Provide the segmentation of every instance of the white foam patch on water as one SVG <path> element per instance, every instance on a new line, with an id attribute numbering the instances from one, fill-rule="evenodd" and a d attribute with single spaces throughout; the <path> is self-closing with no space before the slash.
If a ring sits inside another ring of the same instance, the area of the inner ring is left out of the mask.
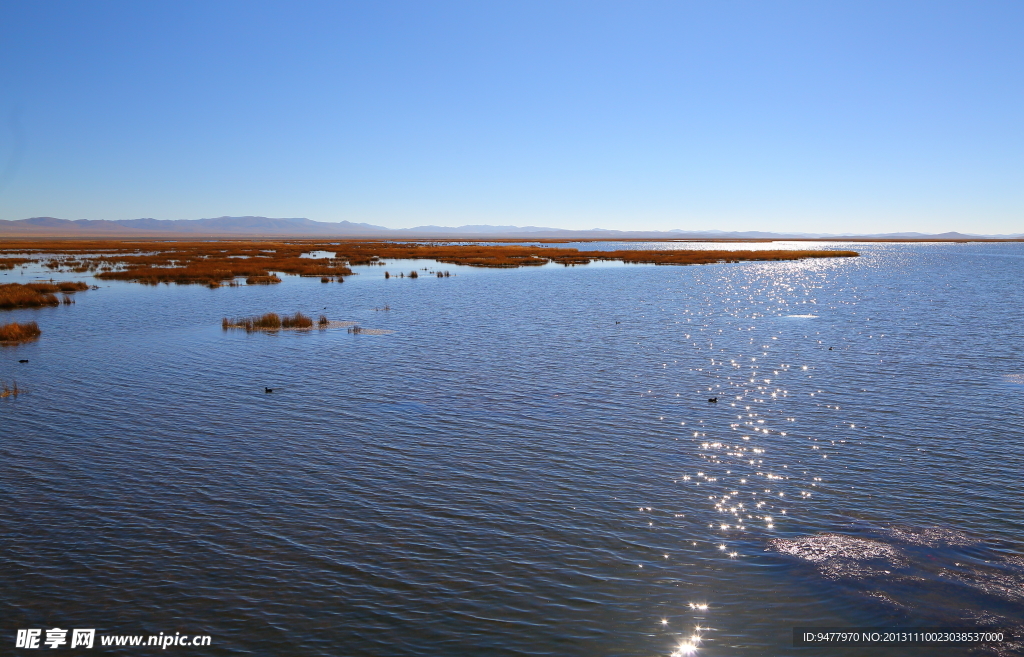
<path id="1" fill-rule="evenodd" d="M 933 547 L 946 546 L 965 546 L 977 544 L 979 541 L 968 536 L 962 532 L 955 530 L 937 527 L 921 528 L 899 527 L 893 527 L 888 530 L 888 534 L 895 539 L 909 544 Z"/>
<path id="2" fill-rule="evenodd" d="M 978 570 L 967 573 L 944 569 L 939 574 L 946 579 L 956 581 L 963 585 L 987 595 L 1015 602 L 1024 602 L 1024 574 L 1003 571 L 989 572 Z"/>
<path id="3" fill-rule="evenodd" d="M 393 333 L 395 332 L 393 330 L 383 329 L 369 329 L 355 326 L 349 329 L 349 333 L 352 333 L 362 335 L 385 335 Z"/>
<path id="4" fill-rule="evenodd" d="M 787 315 L 784 317 L 789 318 L 815 318 L 819 317 L 817 315 L 809 314 L 796 314 L 792 315 Z"/>
<path id="5" fill-rule="evenodd" d="M 983 548 L 985 541 L 952 528 L 929 527 L 889 526 L 878 539 L 829 533 L 768 541 L 769 549 L 813 565 L 825 579 L 842 582 L 853 590 L 894 610 L 931 618 L 937 624 L 970 623 L 1015 628 L 1014 614 L 1007 615 L 1007 609 L 1018 608 L 1024 600 L 1024 556 L 1004 554 Z M 1024 643 L 1006 644 L 1006 652 L 991 653 L 997 655 L 1023 654 Z"/>
<path id="6" fill-rule="evenodd" d="M 827 577 L 836 579 L 842 577 L 860 578 L 887 572 L 886 567 L 895 568 L 903 566 L 906 562 L 903 556 L 896 548 L 883 542 L 836 534 L 822 534 L 803 538 L 791 539 L 776 539 L 769 542 L 769 547 L 782 554 L 786 554 L 816 564 L 819 570 Z"/>

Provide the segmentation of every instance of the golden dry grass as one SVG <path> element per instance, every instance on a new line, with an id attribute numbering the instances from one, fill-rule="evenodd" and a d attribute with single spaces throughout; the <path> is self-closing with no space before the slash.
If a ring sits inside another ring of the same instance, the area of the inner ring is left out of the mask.
<path id="1" fill-rule="evenodd" d="M 4 325 L 0 325 L 0 344 L 8 345 L 21 343 L 37 339 L 42 334 L 36 322 L 31 322 L 21 323 L 13 322 Z"/>
<path id="2" fill-rule="evenodd" d="M 65 281 L 63 282 L 41 282 L 25 284 L 25 286 L 42 293 L 54 293 L 59 292 L 68 293 L 72 293 L 89 289 L 89 285 L 83 282 L 77 281 Z"/>
<path id="3" fill-rule="evenodd" d="M 0 309 L 6 309 L 36 307 L 59 305 L 59 301 L 55 295 L 51 294 L 41 293 L 21 284 L 1 284 L 0 289 Z"/>
<path id="4" fill-rule="evenodd" d="M 33 262 L 33 259 L 29 258 L 13 257 L 7 257 L 5 258 L 0 258 L 0 270 L 10 270 L 17 266 Z"/>
<path id="5" fill-rule="evenodd" d="M 282 279 L 275 275 L 267 275 L 265 276 L 261 275 L 259 276 L 249 276 L 246 280 L 246 284 L 251 285 L 265 285 L 281 283 Z"/>
<path id="6" fill-rule="evenodd" d="M 282 317 L 282 328 L 296 328 L 300 329 L 311 328 L 313 325 L 313 321 L 310 317 L 305 315 L 298 311 L 293 317 L 286 316 Z"/>
<path id="7" fill-rule="evenodd" d="M 0 309 L 27 308 L 34 307 L 55 306 L 61 303 L 54 293 L 63 291 L 67 300 L 66 294 L 88 289 L 89 285 L 79 282 L 60 282 L 58 283 L 32 283 L 26 284 L 16 283 L 0 284 Z M 69 299 L 64 303 L 70 303 Z"/>
<path id="8" fill-rule="evenodd" d="M 234 328 L 245 329 L 248 333 L 259 331 L 275 331 L 285 329 L 311 329 L 314 323 L 312 318 L 299 312 L 292 316 L 285 315 L 281 316 L 275 313 L 267 313 L 263 315 L 230 319 L 226 317 L 222 319 L 222 328 L 226 330 Z M 329 323 L 324 316 L 321 316 L 321 326 Z"/>

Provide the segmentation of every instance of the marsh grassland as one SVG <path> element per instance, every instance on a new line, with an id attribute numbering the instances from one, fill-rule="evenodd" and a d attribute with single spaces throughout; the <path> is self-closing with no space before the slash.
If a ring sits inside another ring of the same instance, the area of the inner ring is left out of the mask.
<path id="1" fill-rule="evenodd" d="M 557 263 L 567 266 L 587 264 L 596 261 L 617 261 L 636 264 L 682 265 L 751 261 L 777 261 L 858 256 L 854 251 L 820 250 L 638 250 L 586 251 L 543 244 L 484 244 L 464 243 L 300 240 L 286 241 L 221 240 L 196 242 L 113 240 L 38 240 L 7 244 L 0 253 L 17 253 L 19 263 L 23 264 L 25 254 L 39 253 L 45 267 L 58 271 L 87 272 L 102 280 L 122 280 L 154 285 L 159 283 L 198 284 L 216 287 L 243 277 L 249 285 L 280 283 L 279 273 L 341 281 L 353 273 L 350 266 L 379 264 L 388 259 L 431 259 L 443 263 L 479 267 L 512 268 Z M 309 255 L 318 252 L 331 253 L 330 257 L 314 258 Z"/>

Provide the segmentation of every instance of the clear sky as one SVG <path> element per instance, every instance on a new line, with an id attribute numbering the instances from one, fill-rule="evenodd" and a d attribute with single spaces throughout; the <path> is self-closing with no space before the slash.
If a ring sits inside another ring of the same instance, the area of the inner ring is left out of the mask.
<path id="1" fill-rule="evenodd" d="M 762 230 L 766 231 L 1024 233 L 1024 2 L 871 2 L 497 1 L 223 2 L 214 0 L 40 2 L 0 0 L 0 220 L 43 216 L 98 219 L 154 218 L 167 219 L 252 215 L 366 222 L 397 228 L 419 225 L 506 224 L 570 228 Z"/>

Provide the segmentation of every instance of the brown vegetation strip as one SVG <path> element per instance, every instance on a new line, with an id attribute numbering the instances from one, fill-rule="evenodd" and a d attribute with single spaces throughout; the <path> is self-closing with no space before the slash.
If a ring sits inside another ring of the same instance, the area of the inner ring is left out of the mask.
<path id="1" fill-rule="evenodd" d="M 0 284 L 0 309 L 54 306 L 62 302 L 53 294 L 57 292 L 69 293 L 89 289 L 88 284 L 81 282 L 62 282 L 58 283 L 36 283 L 22 284 L 18 283 Z M 65 303 L 70 303 L 69 298 L 65 296 Z"/>
<path id="2" fill-rule="evenodd" d="M 282 282 L 282 279 L 275 275 L 269 275 L 265 276 L 251 276 L 246 279 L 246 284 L 253 285 L 261 284 L 265 285 L 270 284 L 276 284 Z"/>
<path id="3" fill-rule="evenodd" d="M 6 258 L 0 258 L 0 270 L 10 270 L 17 266 L 33 262 L 33 259 L 29 258 L 16 258 L 8 257 Z"/>
<path id="4" fill-rule="evenodd" d="M 0 344 L 7 345 L 16 344 L 33 340 L 39 337 L 41 332 L 36 322 L 21 323 L 13 322 L 4 325 L 0 325 Z"/>
<path id="5" fill-rule="evenodd" d="M 97 278 L 134 281 L 149 284 L 168 283 L 217 285 L 243 276 L 253 284 L 275 282 L 272 272 L 321 277 L 340 277 L 351 274 L 351 265 L 375 264 L 387 259 L 430 259 L 445 263 L 482 267 L 510 268 L 542 265 L 553 262 L 569 266 L 603 260 L 613 260 L 639 264 L 684 265 L 723 262 L 792 260 L 858 256 L 855 251 L 805 250 L 648 250 L 587 251 L 543 245 L 490 244 L 401 243 L 382 241 L 327 241 L 323 240 L 170 242 L 164 241 L 51 241 L 30 242 L 32 249 L 21 243 L 17 248 L 21 253 L 30 250 L 63 254 L 45 262 L 50 268 L 94 271 Z M 334 258 L 314 259 L 300 257 L 309 251 L 335 252 Z"/>
<path id="6" fill-rule="evenodd" d="M 285 329 L 309 329 L 313 328 L 314 323 L 311 317 L 298 312 L 293 316 L 280 316 L 275 313 L 267 313 L 263 315 L 230 319 L 226 317 L 222 319 L 222 329 L 227 330 L 233 328 L 239 328 L 244 329 L 248 332 L 261 331 L 275 331 Z M 325 316 L 320 317 L 320 326 L 325 326 L 330 323 Z"/>

